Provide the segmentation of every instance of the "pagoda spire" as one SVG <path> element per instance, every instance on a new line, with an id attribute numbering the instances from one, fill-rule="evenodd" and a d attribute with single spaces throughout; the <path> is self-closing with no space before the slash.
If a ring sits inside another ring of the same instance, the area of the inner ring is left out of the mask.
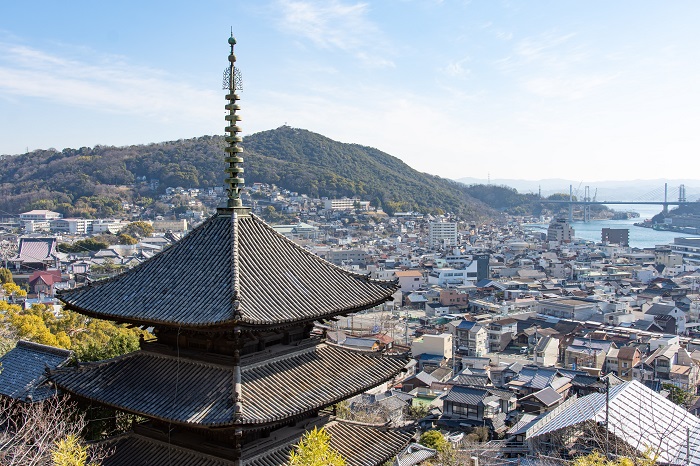
<path id="1" fill-rule="evenodd" d="M 225 118 L 227 122 L 225 140 L 227 144 L 225 150 L 226 154 L 225 161 L 228 165 L 225 170 L 227 175 L 225 181 L 227 193 L 227 208 L 243 207 L 239 192 L 243 189 L 244 181 L 242 174 L 244 170 L 242 166 L 243 160 L 241 156 L 242 149 L 237 145 L 243 140 L 238 134 L 242 130 L 237 124 L 242 118 L 236 113 L 241 107 L 236 103 L 240 98 L 235 92 L 241 88 L 240 76 L 235 66 L 236 58 L 234 52 L 235 39 L 232 34 L 228 41 L 230 45 L 229 65 L 224 74 L 224 88 L 229 91 L 226 97 L 228 102 L 225 107 L 228 112 Z"/>

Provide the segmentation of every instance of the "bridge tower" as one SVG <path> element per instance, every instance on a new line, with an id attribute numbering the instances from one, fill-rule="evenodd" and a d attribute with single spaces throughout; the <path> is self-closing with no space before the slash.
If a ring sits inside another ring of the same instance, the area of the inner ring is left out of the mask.
<path id="1" fill-rule="evenodd" d="M 668 183 L 665 183 L 664 192 L 664 202 L 662 212 L 664 216 L 668 214 Z"/>
<path id="2" fill-rule="evenodd" d="M 679 187 L 679 195 L 678 202 L 681 203 L 685 203 L 686 201 L 686 192 L 684 184 L 681 184 Z"/>
<path id="3" fill-rule="evenodd" d="M 583 209 L 583 221 L 586 223 L 590 222 L 591 218 L 591 207 L 590 203 L 591 201 L 590 190 L 590 186 L 585 186 L 584 195 L 583 202 L 584 200 Z"/>
<path id="4" fill-rule="evenodd" d="M 573 187 L 574 186 L 570 185 L 569 214 L 569 223 L 573 223 Z"/>

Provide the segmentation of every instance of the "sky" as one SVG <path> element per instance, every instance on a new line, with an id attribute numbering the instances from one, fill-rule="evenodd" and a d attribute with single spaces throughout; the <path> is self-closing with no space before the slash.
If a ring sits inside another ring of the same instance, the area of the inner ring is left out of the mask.
<path id="1" fill-rule="evenodd" d="M 35 0 L 31 2 L 0 2 L 0 154 L 16 154 L 38 149 L 109 145 L 143 144 L 224 133 L 225 95 L 221 84 L 229 50 L 227 40 L 232 30 L 237 40 L 236 54 L 243 79 L 240 103 L 244 135 L 287 125 L 319 133 L 336 140 L 374 147 L 399 158 L 417 170 L 448 178 L 574 179 L 583 181 L 699 178 L 700 124 L 700 1 L 584 0 L 391 0 L 358 2 L 341 0 L 131 1 L 108 2 Z"/>

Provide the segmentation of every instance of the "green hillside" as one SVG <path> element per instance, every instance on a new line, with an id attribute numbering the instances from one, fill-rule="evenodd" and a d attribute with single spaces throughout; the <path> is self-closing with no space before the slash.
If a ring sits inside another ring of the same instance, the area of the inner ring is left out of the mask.
<path id="1" fill-rule="evenodd" d="M 110 215 L 119 211 L 121 202 L 147 202 L 159 192 L 153 192 L 151 180 L 158 180 L 158 191 L 162 192 L 167 186 L 189 188 L 219 186 L 223 184 L 223 138 L 219 136 L 205 136 L 197 138 L 144 145 L 121 147 L 97 146 L 93 148 L 67 149 L 62 151 L 40 150 L 17 156 L 0 157 L 0 210 L 14 214 L 34 208 L 50 208 L 69 215 Z M 515 206 L 528 204 L 528 200 L 511 189 L 502 187 L 467 186 L 456 182 L 416 171 L 396 158 L 371 147 L 341 143 L 309 131 L 284 126 L 277 129 L 249 135 L 243 141 L 246 185 L 256 182 L 275 184 L 283 188 L 317 197 L 358 196 L 389 211 L 414 210 L 425 212 L 453 212 L 469 218 L 491 216 L 497 210 L 508 210 Z"/>

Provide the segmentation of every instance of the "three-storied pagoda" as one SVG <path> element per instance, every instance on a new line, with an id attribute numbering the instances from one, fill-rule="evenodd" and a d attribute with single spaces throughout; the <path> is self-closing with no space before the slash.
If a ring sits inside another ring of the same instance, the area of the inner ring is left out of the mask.
<path id="1" fill-rule="evenodd" d="M 115 450 L 104 465 L 279 465 L 287 463 L 289 450 L 309 427 L 325 425 L 331 434 L 331 444 L 352 465 L 379 464 L 397 453 L 408 442 L 409 433 L 334 420 L 321 410 L 389 380 L 402 370 L 406 359 L 377 353 L 358 352 L 331 345 L 312 334 L 314 322 L 364 310 L 386 302 L 398 288 L 394 282 L 378 281 L 334 266 L 280 235 L 242 205 L 240 193 L 243 186 L 237 87 L 234 49 L 235 39 L 231 37 L 227 81 L 226 174 L 228 204 L 177 244 L 121 275 L 60 294 L 66 308 L 93 317 L 152 328 L 156 341 L 142 341 L 140 350 L 117 358 L 53 371 L 50 376 L 56 385 L 76 397 L 147 418 L 127 434 L 107 441 Z"/>

